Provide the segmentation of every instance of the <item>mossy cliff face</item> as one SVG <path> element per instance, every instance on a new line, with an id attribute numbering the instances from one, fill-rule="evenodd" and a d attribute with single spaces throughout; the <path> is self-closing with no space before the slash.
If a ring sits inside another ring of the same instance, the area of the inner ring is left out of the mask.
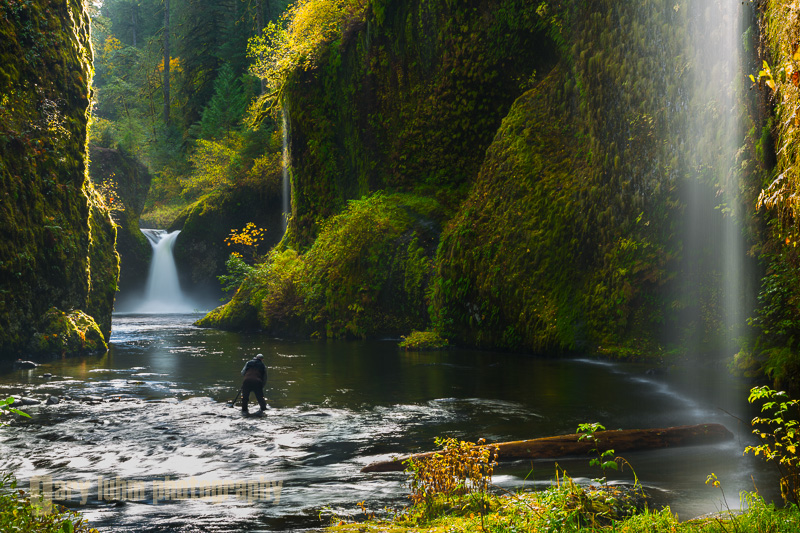
<path id="1" fill-rule="evenodd" d="M 314 324 L 307 330 L 336 337 L 373 335 L 381 329 L 349 327 L 378 309 L 369 298 L 365 307 L 357 295 L 341 289 L 362 276 L 385 283 L 394 272 L 383 264 L 356 261 L 371 249 L 350 244 L 348 233 L 332 230 L 332 220 L 344 226 L 362 210 L 378 217 L 384 208 L 370 200 L 375 190 L 410 192 L 416 202 L 437 199 L 435 218 L 443 227 L 436 256 L 425 255 L 429 262 L 418 298 L 429 310 L 430 325 L 457 344 L 528 351 L 586 350 L 625 355 L 656 355 L 671 349 L 685 349 L 697 330 L 721 339 L 720 273 L 710 260 L 689 258 L 683 239 L 692 229 L 685 220 L 687 192 L 695 186 L 708 198 L 715 231 L 724 223 L 713 196 L 722 186 L 719 150 L 711 150 L 719 130 L 693 127 L 698 116 L 712 125 L 719 110 L 704 92 L 690 89 L 700 73 L 696 26 L 721 15 L 706 3 L 651 0 L 636 2 L 515 2 L 371 1 L 365 20 L 346 29 L 339 41 L 330 44 L 316 69 L 296 73 L 287 84 L 285 106 L 290 126 L 293 197 L 293 216 L 287 246 L 245 284 L 232 305 L 215 313 L 221 323 L 285 329 Z M 351 250 L 336 262 L 361 264 L 342 278 L 331 278 L 326 270 L 308 266 L 322 248 Z M 712 230 L 699 243 L 705 258 L 717 254 Z M 690 272 L 700 272 L 694 294 L 683 281 Z M 728 205 L 742 221 L 751 215 Z M 310 303 L 324 293 L 325 307 Z M 744 166 L 745 161 L 732 158 L 724 164 Z M 344 209 L 345 200 L 365 196 Z M 689 143 L 687 131 L 700 130 Z"/>
<path id="2" fill-rule="evenodd" d="M 117 226 L 116 248 L 120 257 L 120 272 L 116 302 L 122 306 L 127 298 L 138 296 L 143 292 L 149 270 L 149 266 L 152 255 L 152 247 L 139 229 L 139 219 L 143 210 L 152 178 L 146 167 L 131 157 L 117 150 L 90 145 L 90 176 L 94 186 L 114 198 L 112 217 Z"/>
<path id="3" fill-rule="evenodd" d="M 757 250 L 766 269 L 758 296 L 758 308 L 751 321 L 758 333 L 757 339 L 743 348 L 736 358 L 736 367 L 747 376 L 765 374 L 773 380 L 776 387 L 790 390 L 797 394 L 800 388 L 800 284 L 800 238 L 797 195 L 792 193 L 800 182 L 800 119 L 797 112 L 800 107 L 800 79 L 796 74 L 800 67 L 797 57 L 797 37 L 800 31 L 800 7 L 794 3 L 771 0 L 760 3 L 763 57 L 771 72 L 769 78 L 758 80 L 758 93 L 763 97 L 765 111 L 771 115 L 767 124 L 755 123 L 749 135 L 757 147 L 757 159 L 766 169 L 762 183 L 769 208 L 764 210 L 768 224 L 764 231 Z M 763 67 L 760 61 L 749 73 L 757 77 Z"/>
<path id="4" fill-rule="evenodd" d="M 341 210 L 346 201 L 379 189 L 428 191 L 447 207 L 456 205 L 481 165 L 483 155 L 513 100 L 533 83 L 537 75 L 546 73 L 555 60 L 555 49 L 534 3 L 518 0 L 462 1 L 381 0 L 372 2 L 365 21 L 346 28 L 341 39 L 328 48 L 318 69 L 299 73 L 290 80 L 284 105 L 289 125 L 293 183 L 291 237 L 302 248 L 309 246 L 325 219 Z"/>
<path id="5" fill-rule="evenodd" d="M 68 313 L 82 311 L 96 323 L 105 339 L 110 333 L 110 322 L 118 271 L 118 260 L 114 248 L 115 230 L 102 199 L 95 194 L 87 176 L 86 128 L 88 115 L 91 56 L 88 19 L 80 1 L 0 2 L 0 34 L 3 43 L 0 60 L 0 233 L 0 354 L 5 357 L 44 352 L 70 353 L 71 349 L 50 350 L 34 340 L 35 335 L 62 334 L 48 329 L 53 321 L 45 316 L 51 308 Z"/>
<path id="6" fill-rule="evenodd" d="M 730 69 L 726 58 L 708 58 L 706 39 L 714 43 L 735 31 L 735 47 L 752 44 L 751 18 L 744 16 L 742 26 L 720 6 L 699 2 L 672 3 L 655 0 L 638 2 L 598 2 L 551 5 L 550 20 L 561 20 L 562 61 L 546 81 L 518 100 L 500 128 L 468 199 L 443 234 L 434 289 L 434 322 L 440 330 L 473 345 L 535 351 L 587 349 L 615 355 L 658 356 L 665 352 L 723 354 L 734 327 L 743 328 L 746 314 L 733 326 L 725 306 L 726 261 L 747 263 L 744 249 L 734 261 L 725 256 L 722 236 L 729 226 L 737 234 L 758 224 L 752 211 L 760 173 L 751 160 L 756 148 L 751 140 L 730 146 L 729 137 L 740 143 L 747 130 L 735 122 L 751 105 L 743 82 L 745 75 L 732 69 L 720 82 L 711 71 Z M 737 302 L 748 313 L 747 286 L 740 286 Z M 732 114 L 722 95 L 728 93 L 742 110 Z M 742 267 L 741 281 L 746 284 L 755 275 L 749 264 Z M 722 192 L 733 188 L 739 197 L 730 201 Z M 733 47 L 725 55 L 731 58 L 744 51 Z"/>

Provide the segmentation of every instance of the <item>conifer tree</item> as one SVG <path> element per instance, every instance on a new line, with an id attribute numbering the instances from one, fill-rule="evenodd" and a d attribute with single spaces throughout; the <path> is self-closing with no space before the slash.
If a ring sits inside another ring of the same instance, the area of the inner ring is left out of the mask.
<path id="1" fill-rule="evenodd" d="M 203 110 L 200 124 L 201 136 L 206 139 L 215 139 L 223 135 L 227 137 L 241 119 L 247 104 L 247 97 L 230 64 L 226 63 L 221 66 L 214 84 L 214 94 L 208 105 Z"/>

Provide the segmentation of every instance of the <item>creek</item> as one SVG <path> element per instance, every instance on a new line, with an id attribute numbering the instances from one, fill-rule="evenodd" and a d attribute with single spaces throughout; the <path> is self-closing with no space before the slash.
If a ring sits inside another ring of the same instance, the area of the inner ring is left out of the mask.
<path id="1" fill-rule="evenodd" d="M 757 488 L 772 498 L 775 476 L 757 459 L 742 454 L 750 429 L 724 411 L 748 421 L 753 414 L 746 402 L 748 385 L 731 379 L 725 371 L 712 367 L 675 369 L 652 375 L 647 367 L 576 358 L 535 358 L 509 354 L 457 350 L 411 354 L 397 349 L 395 341 L 344 342 L 284 341 L 261 336 L 200 329 L 190 325 L 199 315 L 115 315 L 110 350 L 105 356 L 57 360 L 32 369 L 7 371 L 0 376 L 0 396 L 59 397 L 59 404 L 25 406 L 31 419 L 17 419 L 0 430 L 1 470 L 14 472 L 25 489 L 33 476 L 49 476 L 55 482 L 82 480 L 88 488 L 85 502 L 74 492 L 63 502 L 80 510 L 101 531 L 283 531 L 322 527 L 332 515 L 356 517 L 360 500 L 372 511 L 404 505 L 408 498 L 404 474 L 360 474 L 363 465 L 394 455 L 432 449 L 434 436 L 501 441 L 573 433 L 580 422 L 602 422 L 608 429 L 658 427 L 706 422 L 722 422 L 736 435 L 723 444 L 624 454 L 647 489 L 683 519 L 726 508 L 719 490 L 705 485 L 706 476 L 714 471 L 722 482 L 730 507 L 738 507 L 738 491 Z M 244 361 L 263 352 L 269 371 L 266 395 L 270 407 L 266 415 L 245 417 L 227 404 L 235 397 Z M 212 499 L 164 497 L 154 504 L 152 487 L 168 478 L 196 490 L 219 480 L 261 483 L 269 489 L 250 503 L 233 495 Z M 495 473 L 495 483 L 507 489 L 549 485 L 554 477 L 553 460 L 503 464 Z M 584 458 L 557 461 L 572 476 L 586 483 L 602 474 Z M 144 493 L 105 499 L 98 489 L 117 479 L 141 483 Z M 617 477 L 631 481 L 633 473 L 627 468 Z"/>

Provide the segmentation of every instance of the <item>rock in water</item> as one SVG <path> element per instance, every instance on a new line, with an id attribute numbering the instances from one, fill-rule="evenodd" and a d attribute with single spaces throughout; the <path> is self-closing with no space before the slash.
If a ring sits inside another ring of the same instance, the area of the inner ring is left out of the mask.
<path id="1" fill-rule="evenodd" d="M 32 398 L 24 397 L 15 398 L 13 404 L 12 402 L 11 407 L 17 408 L 18 407 L 32 405 L 37 405 L 41 403 L 40 401 Z"/>
<path id="2" fill-rule="evenodd" d="M 15 368 L 22 369 L 30 369 L 35 368 L 39 366 L 38 364 L 32 361 L 17 359 L 14 364 Z"/>

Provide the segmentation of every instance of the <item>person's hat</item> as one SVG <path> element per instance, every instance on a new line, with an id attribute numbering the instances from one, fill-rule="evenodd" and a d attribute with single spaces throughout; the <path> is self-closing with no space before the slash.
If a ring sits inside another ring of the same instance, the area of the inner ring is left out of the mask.
<path id="1" fill-rule="evenodd" d="M 259 359 L 263 359 L 264 355 L 260 353 L 256 355 L 256 358 Z"/>

